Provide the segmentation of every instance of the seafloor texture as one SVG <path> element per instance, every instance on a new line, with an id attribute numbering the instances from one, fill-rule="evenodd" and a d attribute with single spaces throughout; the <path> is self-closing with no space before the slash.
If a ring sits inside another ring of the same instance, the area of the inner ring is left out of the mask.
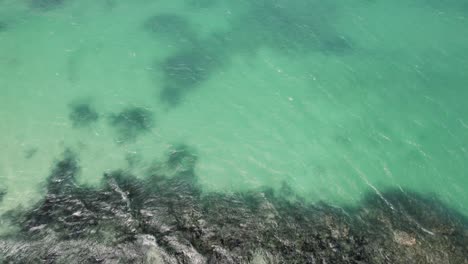
<path id="1" fill-rule="evenodd" d="M 18 224 L 18 230 L 0 239 L 0 250 L 4 263 L 192 263 L 376 263 L 468 263 L 468 222 L 466 218 L 442 205 L 438 200 L 426 198 L 418 194 L 394 190 L 377 195 L 368 194 L 357 208 L 338 208 L 322 203 L 314 205 L 306 204 L 293 194 L 286 184 L 278 194 L 270 190 L 255 192 L 226 194 L 222 193 L 202 194 L 197 184 L 194 169 L 196 159 L 185 146 L 181 146 L 143 179 L 139 179 L 123 171 L 106 172 L 101 188 L 91 188 L 77 184 L 75 178 L 79 172 L 79 160 L 68 150 L 62 160 L 58 161 L 47 181 L 47 191 L 45 197 L 32 208 L 10 211 L 4 218 Z"/>
<path id="2" fill-rule="evenodd" d="M 278 190 L 286 181 L 294 193 L 310 202 L 325 201 L 339 207 L 357 205 L 366 193 L 400 188 L 422 194 L 435 193 L 448 206 L 468 216 L 467 168 L 468 152 L 468 111 L 467 103 L 468 61 L 467 7 L 457 1 L 436 2 L 431 0 L 397 1 L 281 0 L 202 0 L 102 0 L 2 0 L 0 4 L 0 168 L 0 189 L 4 190 L 0 213 L 22 205 L 27 206 L 43 196 L 41 188 L 52 162 L 67 146 L 80 155 L 83 173 L 79 180 L 81 184 L 98 185 L 103 171 L 129 167 L 135 174 L 145 170 L 175 142 L 184 142 L 196 148 L 199 165 L 196 170 L 200 187 L 204 191 L 227 192 L 249 191 L 265 187 Z"/>
<path id="3" fill-rule="evenodd" d="M 0 0 L 0 262 L 11 263 L 346 263 L 467 263 L 468 161 L 468 4 L 459 0 L 352 0 Z"/>

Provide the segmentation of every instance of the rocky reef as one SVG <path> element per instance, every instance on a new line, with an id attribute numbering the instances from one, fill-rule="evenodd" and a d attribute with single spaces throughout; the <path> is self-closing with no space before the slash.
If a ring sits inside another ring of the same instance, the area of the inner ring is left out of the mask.
<path id="1" fill-rule="evenodd" d="M 196 159 L 187 147 L 181 146 L 179 151 L 172 151 L 166 161 L 150 171 L 146 177 L 136 177 L 125 171 L 116 171 L 104 174 L 102 187 L 86 187 L 75 182 L 80 170 L 78 157 L 68 150 L 56 164 L 47 181 L 47 192 L 44 198 L 28 210 L 20 210 L 8 213 L 2 217 L 17 226 L 17 230 L 0 238 L 0 259 L 5 263 L 164 263 L 172 264 L 225 263 L 405 263 L 468 263 L 468 230 L 467 219 L 435 199 L 425 197 L 415 193 L 391 190 L 378 195 L 369 193 L 359 206 L 351 208 L 339 208 L 323 203 L 313 204 L 307 203 L 290 191 L 287 186 L 280 191 L 265 190 L 239 193 L 203 193 L 198 185 L 194 171 Z"/>

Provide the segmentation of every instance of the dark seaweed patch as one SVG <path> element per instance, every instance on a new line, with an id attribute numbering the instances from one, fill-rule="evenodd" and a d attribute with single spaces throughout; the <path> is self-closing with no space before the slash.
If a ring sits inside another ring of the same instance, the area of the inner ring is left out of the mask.
<path id="1" fill-rule="evenodd" d="M 0 21 L 0 32 L 6 31 L 8 26 L 7 27 L 7 23 L 3 21 Z"/>
<path id="2" fill-rule="evenodd" d="M 65 0 L 31 0 L 30 4 L 31 6 L 31 7 L 43 10 L 49 10 L 57 8 L 61 6 L 65 3 Z"/>
<path id="3" fill-rule="evenodd" d="M 91 260 L 117 259 L 123 263 L 165 263 L 169 264 L 186 263 L 250 263 L 254 260 L 264 263 L 339 263 L 349 264 L 368 263 L 411 263 L 420 260 L 426 263 L 468 263 L 468 218 L 448 208 L 435 198 L 398 190 L 389 190 L 380 194 L 369 193 L 357 207 L 339 208 L 322 203 L 308 204 L 299 199 L 290 199 L 294 194 L 289 189 L 285 191 L 289 199 L 271 190 L 262 190 L 239 193 L 202 193 L 194 174 L 183 173 L 167 176 L 163 171 L 152 173 L 145 178 L 138 178 L 124 171 L 117 170 L 106 174 L 100 187 L 92 188 L 80 185 L 75 180 L 79 169 L 77 157 L 69 152 L 57 163 L 47 182 L 47 192 L 44 199 L 28 210 L 19 210 L 5 214 L 20 228 L 14 237 L 0 237 L 0 258 L 12 263 L 35 263 L 39 258 L 42 262 L 67 263 L 87 263 Z M 193 160 L 193 154 L 184 146 L 170 152 L 167 161 L 169 167 L 186 159 Z"/>
<path id="4" fill-rule="evenodd" d="M 344 42 L 343 39 L 332 25 L 332 21 L 337 14 L 335 8 L 332 3 L 320 1 L 305 1 L 301 0 L 281 1 L 260 0 L 251 2 L 251 9 L 245 16 L 240 18 L 237 23 L 233 28 L 231 34 L 239 38 L 238 42 L 241 46 L 247 44 L 247 48 L 267 46 L 283 53 L 300 55 L 306 53 L 319 51 L 329 54 L 341 54 L 352 49 L 348 42 Z"/>
<path id="5" fill-rule="evenodd" d="M 328 38 L 324 38 L 321 42 L 321 46 L 320 49 L 323 53 L 333 55 L 338 55 L 345 54 L 351 51 L 352 49 L 352 45 L 351 41 L 341 36 L 333 35 L 335 36 L 329 36 Z"/>
<path id="6" fill-rule="evenodd" d="M 35 147 L 31 147 L 31 148 L 26 149 L 24 155 L 26 159 L 30 159 L 34 156 L 35 156 L 38 151 L 39 150 Z"/>
<path id="7" fill-rule="evenodd" d="M 183 96 L 196 87 L 202 82 L 208 79 L 214 72 L 219 65 L 221 65 L 220 57 L 216 53 L 206 52 L 201 49 L 190 49 L 192 50 L 182 51 L 171 56 L 162 62 L 158 68 L 162 71 L 164 85 L 160 93 L 160 99 L 168 104 L 172 106 L 178 104 L 182 100 Z"/>
<path id="8" fill-rule="evenodd" d="M 107 10 L 111 10 L 117 7 L 118 3 L 118 1 L 116 0 L 107 0 L 103 1 L 104 8 L 105 7 Z"/>
<path id="9" fill-rule="evenodd" d="M 149 32 L 153 33 L 156 37 L 163 38 L 167 38 L 180 44 L 192 44 L 196 42 L 196 35 L 189 23 L 188 20 L 181 16 L 173 14 L 161 14 L 150 17 L 145 23 L 144 26 Z"/>
<path id="10" fill-rule="evenodd" d="M 73 151 L 69 150 L 65 150 L 63 157 L 60 161 L 58 161 L 48 179 L 47 184 L 47 189 L 49 193 L 54 194 L 68 193 L 73 191 L 75 183 L 76 177 L 80 170 L 77 157 Z"/>
<path id="11" fill-rule="evenodd" d="M 140 135 L 144 133 L 148 132 L 153 128 L 154 124 L 154 120 L 153 113 L 145 108 L 137 107 L 131 107 L 126 109 L 125 109 L 119 113 L 111 115 L 109 120 L 111 125 L 115 128 L 118 135 L 117 140 L 119 142 L 124 142 L 133 141 Z"/>
<path id="12" fill-rule="evenodd" d="M 440 12 L 443 11 L 443 12 L 447 12 L 462 13 L 466 14 L 468 11 L 468 4 L 466 1 L 450 0 L 436 1 L 438 0 L 422 0 L 417 2 L 419 4 L 433 8 Z"/>
<path id="13" fill-rule="evenodd" d="M 168 155 L 167 164 L 169 168 L 178 172 L 181 173 L 183 172 L 194 173 L 194 170 L 197 159 L 197 157 L 192 149 L 191 149 L 186 145 L 180 144 L 182 145 L 177 145 L 170 149 Z"/>
<path id="14" fill-rule="evenodd" d="M 309 1 L 300 0 L 284 1 L 259 0 L 246 3 L 248 9 L 233 18 L 229 29 L 217 31 L 205 37 L 199 36 L 192 28 L 187 20 L 180 16 L 168 14 L 154 16 L 146 21 L 145 26 L 149 31 L 160 37 L 162 36 L 176 41 L 180 50 L 162 62 L 156 62 L 160 66 L 155 68 L 158 76 L 162 74 L 163 87 L 160 91 L 160 99 L 171 106 L 175 106 L 192 90 L 221 70 L 229 63 L 231 57 L 240 53 L 250 55 L 265 47 L 295 57 L 314 52 L 318 52 L 328 55 L 344 55 L 353 51 L 354 47 L 352 40 L 337 31 L 333 24 L 333 20 L 338 16 L 337 8 L 333 3 L 313 0 Z"/>
<path id="15" fill-rule="evenodd" d="M 186 4 L 191 7 L 194 8 L 207 8 L 211 7 L 217 3 L 217 1 L 213 0 L 185 0 Z"/>
<path id="16" fill-rule="evenodd" d="M 163 86 L 160 92 L 160 100 L 171 106 L 177 105 L 184 97 L 188 92 L 210 77 L 218 68 L 225 64 L 223 60 L 225 57 L 225 48 L 218 43 L 216 37 L 223 34 L 213 34 L 213 36 L 201 41 L 191 26 L 188 20 L 179 15 L 171 14 L 159 14 L 150 18 L 145 22 L 144 26 L 148 31 L 153 33 L 156 37 L 169 39 L 172 42 L 176 42 L 179 49 L 175 54 L 170 56 L 162 61 L 156 61 L 156 76 L 162 75 Z"/>
<path id="17" fill-rule="evenodd" d="M 88 126 L 93 123 L 97 121 L 98 121 L 99 117 L 98 113 L 90 103 L 74 103 L 70 105 L 70 111 L 69 118 L 71 121 L 73 126 L 76 127 L 83 127 Z"/>
<path id="18" fill-rule="evenodd" d="M 7 193 L 7 192 L 5 188 L 0 187 L 0 202 L 4 201 L 3 200 L 3 198 Z"/>

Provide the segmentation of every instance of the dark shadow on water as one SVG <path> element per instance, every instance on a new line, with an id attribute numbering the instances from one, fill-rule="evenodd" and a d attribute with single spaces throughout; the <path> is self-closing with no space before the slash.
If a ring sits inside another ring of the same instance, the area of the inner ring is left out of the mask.
<path id="1" fill-rule="evenodd" d="M 150 131 L 154 126 L 154 116 L 151 111 L 141 107 L 128 107 L 120 112 L 115 114 L 110 115 L 109 119 L 109 123 L 115 130 L 117 134 L 117 142 L 122 143 L 135 141 L 137 137 Z"/>
<path id="2" fill-rule="evenodd" d="M 446 206 L 435 198 L 407 191 L 388 190 L 379 195 L 369 192 L 357 207 L 341 208 L 324 203 L 310 204 L 295 196 L 294 192 L 286 185 L 278 192 L 268 189 L 237 193 L 202 193 L 193 170 L 196 160 L 192 150 L 184 145 L 176 145 L 169 153 L 167 159 L 160 163 L 160 168 L 141 178 L 122 170 L 104 173 L 102 186 L 92 188 L 77 184 L 76 178 L 80 170 L 77 157 L 69 151 L 57 162 L 48 179 L 46 196 L 29 209 L 16 210 L 4 215 L 3 219 L 18 227 L 19 231 L 0 237 L 0 254 L 6 262 L 33 263 L 38 260 L 50 263 L 92 263 L 118 259 L 124 263 L 250 263 L 254 260 L 266 263 L 411 263 L 419 259 L 425 263 L 466 263 L 468 254 L 468 222 L 467 218 Z M 188 164 L 187 169 L 174 174 L 180 164 Z"/>

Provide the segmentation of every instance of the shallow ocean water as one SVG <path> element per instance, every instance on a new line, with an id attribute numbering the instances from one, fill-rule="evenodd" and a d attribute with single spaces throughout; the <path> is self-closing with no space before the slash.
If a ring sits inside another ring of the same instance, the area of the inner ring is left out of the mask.
<path id="1" fill-rule="evenodd" d="M 31 204 L 43 196 L 45 181 L 54 163 L 67 147 L 79 155 L 81 171 L 78 181 L 97 186 L 106 170 L 126 169 L 139 176 L 176 145 L 185 144 L 197 155 L 196 176 L 204 191 L 234 192 L 269 187 L 277 190 L 286 184 L 296 193 L 310 202 L 325 201 L 338 207 L 356 204 L 368 193 L 380 194 L 394 188 L 438 197 L 449 207 L 468 216 L 468 144 L 468 74 L 468 6 L 461 1 L 353 1 L 262 0 L 258 1 L 163 0 L 107 1 L 39 0 L 22 1 L 2 0 L 0 6 L 0 187 L 5 191 L 0 212 Z"/>

